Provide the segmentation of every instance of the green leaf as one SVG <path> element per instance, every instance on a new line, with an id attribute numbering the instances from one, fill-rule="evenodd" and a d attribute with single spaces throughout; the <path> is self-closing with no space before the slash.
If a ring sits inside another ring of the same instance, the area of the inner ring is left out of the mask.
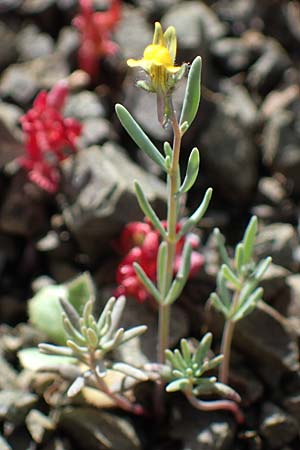
<path id="1" fill-rule="evenodd" d="M 142 129 L 131 115 L 124 106 L 118 103 L 115 107 L 116 113 L 121 123 L 131 137 L 140 149 L 146 153 L 161 169 L 165 171 L 165 165 L 164 158 Z"/>
<path id="2" fill-rule="evenodd" d="M 247 298 L 239 308 L 237 312 L 233 315 L 232 319 L 235 323 L 236 322 L 240 320 L 252 312 L 256 307 L 258 302 L 262 299 L 263 293 L 263 288 L 259 287 Z"/>
<path id="3" fill-rule="evenodd" d="M 98 344 L 98 339 L 97 335 L 93 329 L 92 328 L 88 328 L 87 331 L 87 338 L 89 346 L 90 346 L 95 349 L 97 348 Z"/>
<path id="4" fill-rule="evenodd" d="M 269 267 L 272 261 L 272 259 L 271 257 L 267 257 L 259 263 L 255 270 L 253 275 L 257 281 L 260 281 Z"/>
<path id="5" fill-rule="evenodd" d="M 212 293 L 209 298 L 209 300 L 215 308 L 217 310 L 223 314 L 225 318 L 228 318 L 229 312 L 228 308 L 224 305 L 220 298 L 216 293 Z"/>
<path id="6" fill-rule="evenodd" d="M 187 84 L 186 89 L 180 120 L 180 125 L 183 125 L 184 122 L 187 122 L 190 127 L 197 113 L 199 107 L 201 92 L 201 69 L 202 63 L 200 55 L 194 59 L 194 60 L 189 71 Z"/>
<path id="7" fill-rule="evenodd" d="M 181 194 L 186 192 L 189 191 L 194 184 L 197 178 L 199 170 L 200 158 L 198 149 L 195 147 L 192 151 L 189 158 L 187 168 L 186 175 L 184 180 L 178 192 Z"/>
<path id="8" fill-rule="evenodd" d="M 241 274 L 243 263 L 244 265 L 244 245 L 243 243 L 239 243 L 236 247 L 235 254 L 235 266 L 238 273 L 239 274 Z"/>
<path id="9" fill-rule="evenodd" d="M 133 266 L 139 279 L 143 284 L 151 295 L 156 299 L 158 303 L 161 303 L 161 298 L 160 293 L 150 279 L 146 274 L 139 264 L 135 262 L 134 264 L 133 262 Z"/>
<path id="10" fill-rule="evenodd" d="M 179 378 L 169 383 L 166 387 L 166 391 L 169 392 L 174 392 L 184 390 L 190 383 L 188 379 L 186 378 Z"/>
<path id="11" fill-rule="evenodd" d="M 60 298 L 67 300 L 68 296 L 68 292 L 67 287 L 62 285 L 56 286 L 51 285 L 43 288 L 31 299 L 29 300 L 28 307 L 28 311 L 30 322 L 39 330 L 46 334 L 50 341 L 59 344 L 65 344 L 66 340 L 66 334 L 64 330 L 62 316 L 62 309 L 60 303 Z"/>
<path id="12" fill-rule="evenodd" d="M 240 281 L 236 275 L 233 272 L 230 267 L 225 264 L 224 263 L 221 267 L 221 271 L 223 276 L 232 284 L 233 284 L 235 288 L 239 290 L 242 286 Z"/>
<path id="13" fill-rule="evenodd" d="M 17 354 L 21 364 L 25 368 L 33 371 L 37 371 L 45 367 L 56 366 L 60 366 L 63 364 L 74 364 L 78 361 L 76 359 L 68 356 L 60 356 L 45 354 L 40 352 L 38 348 L 27 348 L 19 351 Z"/>
<path id="14" fill-rule="evenodd" d="M 256 216 L 253 216 L 250 221 L 248 226 L 244 234 L 243 242 L 244 246 L 243 264 L 248 264 L 252 257 L 252 256 L 257 230 L 258 221 Z"/>
<path id="15" fill-rule="evenodd" d="M 137 198 L 139 205 L 146 217 L 148 217 L 155 229 L 157 229 L 160 233 L 163 239 L 165 240 L 167 239 L 167 235 L 165 230 L 162 225 L 161 222 L 150 204 L 143 191 L 141 187 L 137 181 L 134 181 L 134 185 Z"/>
<path id="16" fill-rule="evenodd" d="M 85 345 L 86 343 L 84 338 L 81 334 L 72 324 L 64 312 L 63 315 L 63 322 L 64 328 L 67 334 L 68 338 L 72 339 L 73 340 L 78 344 L 81 345 Z"/>
<path id="17" fill-rule="evenodd" d="M 97 325 L 99 332 L 103 328 L 107 321 L 107 317 L 109 312 L 111 313 L 114 306 L 115 305 L 116 299 L 115 297 L 111 297 L 107 302 L 104 307 L 98 320 Z M 110 315 L 110 320 L 111 318 L 111 314 Z"/>
<path id="18" fill-rule="evenodd" d="M 128 364 L 120 362 L 118 362 L 112 364 L 112 369 L 116 371 L 120 372 L 126 375 L 141 381 L 147 381 L 148 377 L 145 372 Z"/>
<path id="19" fill-rule="evenodd" d="M 224 263 L 230 266 L 230 261 L 225 245 L 225 239 L 224 237 L 218 228 L 215 228 L 214 231 L 214 235 L 216 239 L 216 240 L 220 255 Z"/>
<path id="20" fill-rule="evenodd" d="M 95 287 L 91 276 L 88 272 L 84 272 L 84 273 L 65 284 L 68 291 L 68 297 L 69 301 L 73 306 L 77 312 L 81 315 L 85 304 L 89 300 L 95 298 Z"/>
<path id="21" fill-rule="evenodd" d="M 188 342 L 186 339 L 181 339 L 180 342 L 180 346 L 183 357 L 188 365 L 192 364 L 191 363 L 191 353 Z"/>
<path id="22" fill-rule="evenodd" d="M 128 341 L 141 335 L 148 330 L 146 325 L 140 325 L 127 330 L 124 332 L 121 343 L 122 344 Z"/>
<path id="23" fill-rule="evenodd" d="M 222 301 L 222 302 L 227 309 L 230 310 L 231 305 L 232 301 L 232 295 L 231 295 L 229 290 L 227 287 L 227 282 L 223 275 L 222 271 L 219 271 L 217 275 L 217 282 L 218 292 Z"/>
<path id="24" fill-rule="evenodd" d="M 212 341 L 212 333 L 207 332 L 199 343 L 198 347 L 192 359 L 200 365 L 202 365 L 205 358 L 207 354 L 211 347 Z"/>
<path id="25" fill-rule="evenodd" d="M 124 329 L 123 328 L 119 328 L 121 329 L 118 329 L 114 336 L 110 339 L 102 343 L 102 340 L 101 343 L 101 347 L 106 353 L 115 349 L 120 345 L 121 345 L 124 333 Z"/>
<path id="26" fill-rule="evenodd" d="M 171 160 L 172 158 L 173 151 L 171 146 L 169 142 L 165 141 L 163 146 L 165 155 L 167 158 L 167 156 L 170 157 Z"/>
<path id="27" fill-rule="evenodd" d="M 182 227 L 180 231 L 177 235 L 177 240 L 178 240 L 190 231 L 194 227 L 195 227 L 204 215 L 209 205 L 210 200 L 213 192 L 212 188 L 208 188 L 205 194 L 204 198 L 202 202 L 195 212 L 193 213 L 191 217 L 189 217 Z"/>
<path id="28" fill-rule="evenodd" d="M 212 370 L 216 367 L 220 365 L 224 358 L 224 356 L 222 355 L 216 355 L 218 356 L 214 357 L 207 361 L 205 361 L 202 367 L 203 367 L 203 372 L 204 372 Z"/>
<path id="29" fill-rule="evenodd" d="M 167 259 L 167 243 L 163 241 L 160 245 L 159 248 L 157 258 L 157 280 L 158 288 L 162 295 L 164 295 L 165 286 L 164 285 L 165 278 L 165 274 Z"/>

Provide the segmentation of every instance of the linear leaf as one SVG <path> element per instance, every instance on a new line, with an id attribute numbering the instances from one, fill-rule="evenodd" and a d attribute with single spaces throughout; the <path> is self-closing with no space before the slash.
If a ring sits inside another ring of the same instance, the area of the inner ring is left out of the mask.
<path id="1" fill-rule="evenodd" d="M 116 113 L 121 123 L 131 137 L 142 151 L 143 151 L 155 162 L 165 171 L 165 165 L 164 158 L 139 125 L 127 110 L 125 107 L 118 103 L 115 107 Z"/>
<path id="2" fill-rule="evenodd" d="M 135 262 L 134 264 L 133 262 L 133 266 L 140 281 L 141 281 L 148 291 L 157 301 L 159 303 L 161 302 L 161 298 L 160 293 L 150 279 L 146 274 L 139 264 Z"/>
<path id="3" fill-rule="evenodd" d="M 191 152 L 188 162 L 186 174 L 183 182 L 178 192 L 180 193 L 184 193 L 190 190 L 191 188 L 194 184 L 197 178 L 199 170 L 200 159 L 199 150 L 195 147 L 194 147 Z"/>
<path id="4" fill-rule="evenodd" d="M 202 61 L 200 55 L 194 59 L 194 60 L 189 71 L 187 84 L 186 89 L 180 120 L 180 125 L 183 125 L 185 121 L 190 126 L 194 119 L 197 113 L 199 107 L 201 92 L 201 73 Z"/>
<path id="5" fill-rule="evenodd" d="M 167 235 L 165 230 L 162 225 L 157 215 L 153 209 L 150 203 L 146 197 L 140 185 L 137 181 L 134 181 L 134 185 L 137 198 L 139 205 L 143 212 L 149 219 L 154 227 L 155 228 L 159 231 L 163 239 L 167 240 Z"/>
<path id="6" fill-rule="evenodd" d="M 236 289 L 241 289 L 242 286 L 240 281 L 237 276 L 236 276 L 228 265 L 224 264 L 223 264 L 221 268 L 222 274 L 229 282 L 233 284 Z"/>
<path id="7" fill-rule="evenodd" d="M 195 227 L 204 215 L 209 205 L 210 200 L 213 192 L 212 188 L 208 188 L 203 199 L 203 200 L 200 205 L 194 213 L 188 219 L 184 224 L 181 229 L 179 233 L 177 234 L 177 238 L 178 240 L 191 230 L 194 226 Z"/>
<path id="8" fill-rule="evenodd" d="M 257 217 L 253 216 L 250 221 L 244 234 L 243 242 L 244 246 L 243 264 L 245 264 L 249 263 L 250 259 L 252 258 L 253 249 L 256 235 L 257 231 L 257 223 L 258 225 Z"/>

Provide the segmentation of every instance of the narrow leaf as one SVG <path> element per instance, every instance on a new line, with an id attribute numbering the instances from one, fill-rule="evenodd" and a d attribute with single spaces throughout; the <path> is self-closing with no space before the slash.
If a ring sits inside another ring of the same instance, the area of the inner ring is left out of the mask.
<path id="1" fill-rule="evenodd" d="M 232 300 L 232 295 L 231 295 L 229 290 L 227 287 L 227 282 L 223 275 L 222 271 L 219 271 L 217 275 L 217 286 L 219 295 L 225 307 L 229 310 L 231 306 Z"/>
<path id="2" fill-rule="evenodd" d="M 219 365 L 221 365 L 220 364 L 224 358 L 224 356 L 223 355 L 219 355 L 205 362 L 202 367 L 203 367 L 203 372 L 205 372 L 213 369 Z"/>
<path id="3" fill-rule="evenodd" d="M 194 226 L 196 226 L 201 219 L 204 215 L 209 205 L 210 200 L 213 192 L 212 188 L 208 188 L 205 194 L 204 198 L 202 202 L 195 212 L 190 217 L 185 223 L 178 234 L 177 237 L 178 240 L 191 230 Z"/>
<path id="4" fill-rule="evenodd" d="M 197 178 L 199 170 L 200 158 L 199 154 L 199 150 L 195 147 L 194 147 L 189 157 L 187 168 L 186 175 L 182 184 L 179 190 L 179 194 L 189 191 L 194 184 Z"/>
<path id="5" fill-rule="evenodd" d="M 206 333 L 200 342 L 198 347 L 194 355 L 193 360 L 199 364 L 200 365 L 202 365 L 205 358 L 207 354 L 211 347 L 212 341 L 212 333 Z"/>
<path id="6" fill-rule="evenodd" d="M 141 381 L 146 381 L 148 380 L 148 376 L 141 370 L 125 363 L 119 362 L 112 364 L 112 369 L 116 371 L 120 372 L 126 375 Z"/>
<path id="7" fill-rule="evenodd" d="M 60 304 L 64 312 L 68 318 L 70 322 L 77 331 L 80 331 L 80 324 L 79 320 L 80 318 L 77 312 L 71 303 L 63 298 L 59 298 Z"/>
<path id="8" fill-rule="evenodd" d="M 73 383 L 72 383 L 67 392 L 67 396 L 69 397 L 73 397 L 77 395 L 82 389 L 85 385 L 85 380 L 83 376 L 78 376 L 80 377 L 77 377 Z"/>
<path id="9" fill-rule="evenodd" d="M 271 257 L 267 257 L 259 263 L 254 273 L 254 276 L 257 281 L 260 281 L 272 262 L 272 258 Z"/>
<path id="10" fill-rule="evenodd" d="M 148 291 L 157 301 L 159 303 L 161 302 L 161 298 L 160 294 L 158 290 L 147 275 L 146 274 L 139 264 L 135 262 L 134 264 L 133 262 L 133 266 L 138 277 L 140 281 L 141 281 Z"/>
<path id="11" fill-rule="evenodd" d="M 188 365 L 190 365 L 191 361 L 191 353 L 188 342 L 186 339 L 181 339 L 180 344 L 180 346 L 183 357 Z"/>
<path id="12" fill-rule="evenodd" d="M 166 232 L 159 219 L 145 195 L 141 187 L 137 181 L 135 181 L 134 184 L 136 194 L 139 205 L 145 215 L 145 216 L 149 218 L 152 224 L 160 233 L 163 239 L 166 240 L 167 236 Z"/>
<path id="13" fill-rule="evenodd" d="M 239 308 L 235 315 L 233 315 L 232 320 L 236 322 L 242 319 L 256 308 L 258 301 L 262 299 L 263 293 L 263 288 L 259 287 L 249 296 Z"/>
<path id="14" fill-rule="evenodd" d="M 63 312 L 63 322 L 64 328 L 69 338 L 73 339 L 77 344 L 81 345 L 85 345 L 85 340 L 81 333 L 75 329 L 66 315 Z"/>
<path id="15" fill-rule="evenodd" d="M 235 267 L 239 275 L 240 274 L 241 274 L 242 267 L 244 263 L 244 245 L 241 241 L 236 247 L 235 254 Z"/>
<path id="16" fill-rule="evenodd" d="M 173 151 L 171 146 L 169 142 L 165 141 L 167 142 L 164 142 L 164 147 L 163 145 L 165 155 L 171 158 L 172 158 Z"/>
<path id="17" fill-rule="evenodd" d="M 121 123 L 131 137 L 140 149 L 146 153 L 149 157 L 161 167 L 161 169 L 165 171 L 165 167 L 164 158 L 145 133 L 128 111 L 127 111 L 125 107 L 119 104 L 115 106 L 116 113 Z"/>
<path id="18" fill-rule="evenodd" d="M 237 276 L 234 274 L 230 267 L 225 264 L 223 264 L 221 268 L 222 274 L 229 282 L 233 284 L 236 289 L 241 289 L 241 283 Z"/>
<path id="19" fill-rule="evenodd" d="M 250 221 L 248 226 L 244 234 L 243 242 L 244 246 L 243 264 L 248 264 L 252 257 L 253 249 L 256 235 L 257 231 L 257 223 L 258 225 L 257 217 L 253 216 Z"/>
<path id="20" fill-rule="evenodd" d="M 188 78 L 184 100 L 180 120 L 180 125 L 183 125 L 184 122 L 187 122 L 190 127 L 197 113 L 199 107 L 201 91 L 201 69 L 202 63 L 200 55 L 194 59 L 194 60 L 189 71 Z"/>
<path id="21" fill-rule="evenodd" d="M 228 310 L 224 304 L 222 302 L 220 298 L 216 293 L 212 293 L 209 298 L 209 300 L 212 304 L 216 310 L 217 310 L 223 314 L 225 318 L 228 318 L 229 311 Z"/>
<path id="22" fill-rule="evenodd" d="M 106 333 L 106 338 L 110 337 L 116 330 L 118 326 L 120 321 L 126 304 L 126 300 L 125 296 L 121 296 L 116 299 L 116 301 L 113 306 L 111 314 L 111 325 L 109 331 L 109 333 Z"/>
<path id="23" fill-rule="evenodd" d="M 146 325 L 140 325 L 142 326 L 137 326 L 125 331 L 122 338 L 121 344 L 122 344 L 128 341 L 141 335 L 148 330 Z"/>
<path id="24" fill-rule="evenodd" d="M 98 344 L 98 339 L 97 335 L 93 329 L 92 328 L 88 328 L 87 331 L 87 338 L 89 346 L 90 346 L 95 349 L 97 348 Z"/>
<path id="25" fill-rule="evenodd" d="M 124 330 L 125 329 L 121 328 L 115 333 L 114 337 L 108 340 L 103 342 L 103 344 L 101 340 L 101 348 L 106 352 L 108 352 L 116 348 L 121 344 L 124 332 Z"/>
<path id="26" fill-rule="evenodd" d="M 63 346 L 59 346 L 48 344 L 47 344 L 42 343 L 38 345 L 39 350 L 43 353 L 51 355 L 70 356 L 74 355 L 73 354 L 72 350 L 70 348 Z"/>
<path id="27" fill-rule="evenodd" d="M 167 243 L 163 241 L 160 245 L 159 248 L 157 258 L 157 282 L 159 291 L 164 295 L 165 286 L 164 288 L 165 273 L 167 260 Z"/>
<path id="28" fill-rule="evenodd" d="M 107 315 L 109 311 L 111 312 L 116 301 L 116 299 L 115 297 L 111 297 L 107 302 L 98 320 L 97 326 L 99 330 L 100 331 L 104 325 L 107 320 Z"/>
<path id="29" fill-rule="evenodd" d="M 214 235 L 216 239 L 216 240 L 220 255 L 222 259 L 224 264 L 230 265 L 230 261 L 225 245 L 225 239 L 224 237 L 218 228 L 215 228 L 214 231 Z"/>
<path id="30" fill-rule="evenodd" d="M 184 390 L 190 383 L 188 379 L 186 378 L 179 378 L 181 379 L 177 379 L 169 383 L 166 387 L 166 391 L 169 392 L 174 392 Z"/>

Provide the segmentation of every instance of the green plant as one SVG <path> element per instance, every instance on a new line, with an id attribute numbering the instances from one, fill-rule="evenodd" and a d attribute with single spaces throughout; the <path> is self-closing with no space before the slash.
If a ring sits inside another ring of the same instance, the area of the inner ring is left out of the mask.
<path id="1" fill-rule="evenodd" d="M 228 383 L 229 370 L 231 347 L 235 324 L 253 311 L 263 296 L 263 290 L 259 285 L 262 278 L 271 263 L 271 257 L 268 257 L 257 263 L 253 259 L 254 244 L 257 231 L 257 219 L 254 215 L 250 221 L 242 240 L 236 247 L 234 256 L 231 260 L 225 247 L 225 239 L 218 229 L 214 230 L 221 258 L 224 261 L 217 275 L 217 292 L 212 293 L 210 297 L 210 301 L 217 310 L 222 313 L 225 319 L 225 325 L 223 333 L 221 348 L 221 352 L 224 356 L 220 369 L 219 377 L 221 382 Z"/>
<path id="2" fill-rule="evenodd" d="M 174 133 L 173 146 L 168 142 L 164 142 L 164 157 L 147 136 L 129 112 L 121 105 L 116 105 L 116 112 L 122 124 L 134 141 L 166 174 L 168 191 L 167 214 L 167 223 L 166 230 L 147 199 L 140 184 L 135 181 L 135 190 L 140 207 L 155 229 L 159 231 L 162 239 L 157 258 L 157 286 L 151 281 L 139 264 L 134 265 L 137 275 L 148 291 L 158 303 L 159 309 L 158 363 L 165 363 L 165 352 L 169 344 L 170 305 L 178 299 L 185 285 L 190 271 L 192 246 L 187 239 L 184 245 L 180 267 L 175 277 L 173 276 L 176 251 L 176 243 L 192 229 L 201 219 L 207 210 L 212 193 L 212 189 L 208 189 L 201 204 L 193 214 L 186 220 L 178 232 L 179 204 L 182 200 L 182 196 L 190 190 L 196 180 L 199 169 L 199 152 L 196 147 L 191 151 L 184 180 L 181 182 L 179 159 L 182 137 L 194 120 L 199 106 L 200 96 L 201 58 L 197 57 L 191 64 L 180 119 L 178 120 L 172 101 L 172 92 L 176 84 L 182 77 L 187 69 L 186 65 L 180 66 L 174 66 L 177 46 L 176 33 L 174 27 L 170 27 L 163 33 L 161 26 L 157 21 L 155 28 L 153 43 L 146 47 L 143 59 L 139 60 L 128 59 L 128 65 L 142 67 L 149 76 L 149 81 L 138 82 L 138 86 L 157 95 L 158 118 L 163 126 L 170 124 Z"/>
<path id="3" fill-rule="evenodd" d="M 166 357 L 170 364 L 169 382 L 166 387 L 166 392 L 182 391 L 192 405 L 198 409 L 208 411 L 223 409 L 231 410 L 235 416 L 238 422 L 243 422 L 243 417 L 237 405 L 241 400 L 239 395 L 232 389 L 226 385 L 217 381 L 215 376 L 206 377 L 202 376 L 207 372 L 211 371 L 221 363 L 223 359 L 223 355 L 219 355 L 209 359 L 208 354 L 210 350 L 212 341 L 212 333 L 207 333 L 198 344 L 196 348 L 193 348 L 186 339 L 181 339 L 180 346 L 180 350 L 176 348 L 173 352 L 170 350 L 166 350 Z M 220 395 L 234 401 L 222 400 L 204 401 L 197 398 L 200 395 L 210 395 L 213 394 Z"/>
<path id="4" fill-rule="evenodd" d="M 66 345 L 60 346 L 44 343 L 39 345 L 40 351 L 47 354 L 67 357 L 71 357 L 83 364 L 86 368 L 75 380 L 70 387 L 68 391 L 68 396 L 74 396 L 88 383 L 90 383 L 113 399 L 119 407 L 136 414 L 143 414 L 143 409 L 140 405 L 134 404 L 127 399 L 122 393 L 116 393 L 111 391 L 104 378 L 108 369 L 120 372 L 125 375 L 123 386 L 126 386 L 126 376 L 141 381 L 145 381 L 149 378 L 142 370 L 122 362 L 112 362 L 108 357 L 109 353 L 116 349 L 121 345 L 130 340 L 142 334 L 146 331 L 147 326 L 139 326 L 126 330 L 119 328 L 119 324 L 125 305 L 126 301 L 125 297 L 116 298 L 112 296 L 108 301 L 100 316 L 97 321 L 93 313 L 94 299 L 89 300 L 85 305 L 82 316 L 80 316 L 70 302 L 61 299 L 61 304 L 63 311 L 62 316 L 64 329 L 67 336 Z"/>

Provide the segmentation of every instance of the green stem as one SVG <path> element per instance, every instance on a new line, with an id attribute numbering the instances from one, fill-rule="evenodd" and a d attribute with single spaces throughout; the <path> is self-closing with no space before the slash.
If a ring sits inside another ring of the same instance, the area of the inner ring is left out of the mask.
<path id="1" fill-rule="evenodd" d="M 171 167 L 167 176 L 168 194 L 167 234 L 167 258 L 166 269 L 163 284 L 163 290 L 162 294 L 163 300 L 159 306 L 159 326 L 158 349 L 158 361 L 161 365 L 165 363 L 165 351 L 168 347 L 169 341 L 170 313 L 170 305 L 165 305 L 164 300 L 172 283 L 174 263 L 176 250 L 176 227 L 178 219 L 178 199 L 175 197 L 179 187 L 178 185 L 180 173 L 179 168 L 179 158 L 181 145 L 182 135 L 172 102 L 170 97 L 170 106 L 172 114 L 171 121 L 174 135 Z"/>
<path id="2" fill-rule="evenodd" d="M 222 338 L 221 349 L 221 353 L 224 357 L 220 367 L 219 374 L 219 380 L 221 383 L 228 384 L 229 373 L 230 361 L 232 342 L 235 325 L 234 320 L 228 319 L 225 324 Z M 235 291 L 231 309 L 234 312 L 238 304 L 239 298 L 239 291 Z"/>

